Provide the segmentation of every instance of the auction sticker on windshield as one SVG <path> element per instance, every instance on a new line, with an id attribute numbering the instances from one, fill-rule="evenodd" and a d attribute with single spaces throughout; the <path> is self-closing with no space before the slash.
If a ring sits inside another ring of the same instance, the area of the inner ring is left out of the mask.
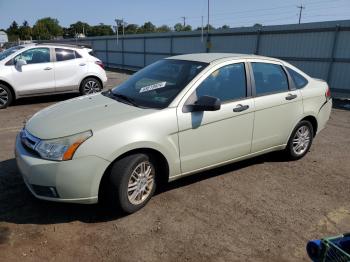
<path id="1" fill-rule="evenodd" d="M 164 81 L 165 82 L 160 82 L 156 84 L 154 84 L 147 86 L 141 88 L 139 92 L 139 93 L 146 92 L 157 89 L 162 88 L 166 86 L 166 82 Z"/>

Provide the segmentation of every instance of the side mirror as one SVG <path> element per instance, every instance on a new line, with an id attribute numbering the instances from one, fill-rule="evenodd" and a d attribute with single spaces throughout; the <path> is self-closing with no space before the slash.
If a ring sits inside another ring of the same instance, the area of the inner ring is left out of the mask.
<path id="1" fill-rule="evenodd" d="M 191 112 L 210 111 L 216 111 L 220 109 L 221 107 L 221 102 L 219 98 L 208 96 L 202 96 L 198 98 L 198 100 L 193 104 L 185 106 L 187 107 L 187 110 L 185 111 Z"/>
<path id="2" fill-rule="evenodd" d="M 18 59 L 15 63 L 15 65 L 17 69 L 21 69 L 23 65 L 26 65 L 28 63 L 26 61 L 22 59 Z"/>

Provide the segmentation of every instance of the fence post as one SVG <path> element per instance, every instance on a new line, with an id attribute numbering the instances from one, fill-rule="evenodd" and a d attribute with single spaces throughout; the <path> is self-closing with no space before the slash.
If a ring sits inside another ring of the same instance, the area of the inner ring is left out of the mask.
<path id="1" fill-rule="evenodd" d="M 122 63 L 121 67 L 124 68 L 124 62 L 125 64 L 124 58 L 125 60 L 124 55 L 124 36 L 122 39 Z"/>
<path id="2" fill-rule="evenodd" d="M 143 64 L 145 68 L 146 65 L 146 38 L 144 35 L 143 40 Z"/>
<path id="3" fill-rule="evenodd" d="M 109 66 L 108 51 L 108 40 L 106 37 L 105 43 L 105 47 L 106 61 L 106 66 L 108 67 Z"/>
<path id="4" fill-rule="evenodd" d="M 255 50 L 254 54 L 258 55 L 259 53 L 260 41 L 261 29 L 259 28 L 257 32 L 256 39 L 256 43 Z"/>
<path id="5" fill-rule="evenodd" d="M 332 76 L 333 66 L 335 58 L 334 59 L 337 44 L 339 32 L 340 30 L 340 26 L 338 23 L 335 28 L 334 37 L 333 36 L 333 41 L 331 49 L 331 59 L 329 63 L 327 75 L 327 81 L 329 85 Z"/>
<path id="6" fill-rule="evenodd" d="M 170 38 L 170 55 L 173 56 L 173 36 L 171 33 Z"/>

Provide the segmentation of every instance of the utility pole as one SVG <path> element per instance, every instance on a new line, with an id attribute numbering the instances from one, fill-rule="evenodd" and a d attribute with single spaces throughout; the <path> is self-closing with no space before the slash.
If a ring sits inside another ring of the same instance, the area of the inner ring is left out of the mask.
<path id="1" fill-rule="evenodd" d="M 302 4 L 299 6 L 296 7 L 300 9 L 299 12 L 299 25 L 301 22 L 302 10 L 305 9 L 305 5 L 304 7 Z"/>
<path id="2" fill-rule="evenodd" d="M 125 25 L 124 18 L 122 18 L 121 22 L 122 20 L 122 28 L 123 38 L 125 34 Z"/>
<path id="3" fill-rule="evenodd" d="M 210 45 L 209 31 L 210 29 L 209 24 L 210 20 L 209 22 L 210 8 L 210 0 L 207 1 L 207 6 L 208 10 L 206 11 L 208 11 L 207 16 L 207 35 L 206 39 L 207 37 L 206 42 L 207 42 L 206 45 L 207 45 L 206 48 L 206 52 L 209 52 L 210 51 L 211 43 Z"/>
<path id="4" fill-rule="evenodd" d="M 201 19 L 201 42 L 203 42 L 204 29 L 203 26 L 203 20 L 204 18 L 202 14 Z"/>
<path id="5" fill-rule="evenodd" d="M 184 19 L 183 20 L 183 25 L 185 28 L 186 24 L 186 17 L 184 16 L 180 18 Z"/>
<path id="6" fill-rule="evenodd" d="M 117 42 L 117 46 L 119 43 L 119 31 L 118 33 L 119 29 L 119 20 L 117 19 L 115 19 L 116 25 L 115 29 L 116 27 L 116 34 Z"/>
<path id="7" fill-rule="evenodd" d="M 209 24 L 209 17 L 210 11 L 209 13 L 210 3 L 209 4 L 210 0 L 207 1 L 208 10 L 206 11 L 208 11 L 207 16 L 207 38 L 209 35 L 209 29 L 210 31 Z"/>

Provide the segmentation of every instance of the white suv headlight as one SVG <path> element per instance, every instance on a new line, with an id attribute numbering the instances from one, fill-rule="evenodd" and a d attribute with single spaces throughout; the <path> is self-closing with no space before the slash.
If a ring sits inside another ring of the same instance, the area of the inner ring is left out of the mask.
<path id="1" fill-rule="evenodd" d="M 50 160 L 59 160 L 57 161 L 66 160 L 71 160 L 79 146 L 85 141 L 92 136 L 92 131 L 87 131 L 82 133 L 81 133 L 70 136 L 49 140 L 42 140 L 36 145 L 35 149 L 39 154 L 42 158 Z"/>

